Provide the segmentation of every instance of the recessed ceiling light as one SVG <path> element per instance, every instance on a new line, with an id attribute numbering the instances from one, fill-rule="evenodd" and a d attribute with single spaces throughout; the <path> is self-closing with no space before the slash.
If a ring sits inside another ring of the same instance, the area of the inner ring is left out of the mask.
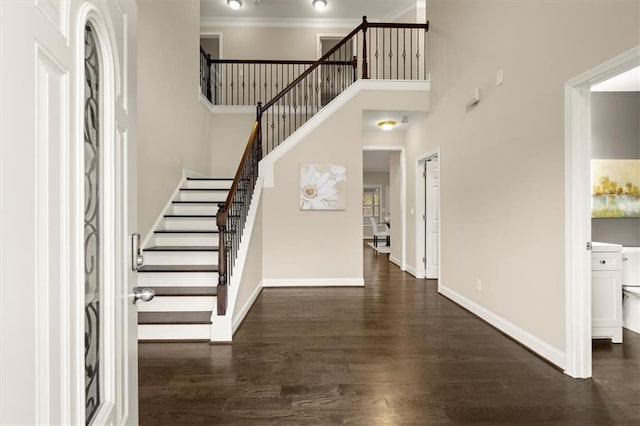
<path id="1" fill-rule="evenodd" d="M 312 3 L 312 4 L 316 10 L 324 10 L 327 6 L 327 0 L 313 0 Z"/>
<path id="2" fill-rule="evenodd" d="M 380 121 L 376 124 L 384 131 L 389 131 L 393 129 L 397 123 L 396 121 L 392 120 L 383 120 L 385 121 Z"/>
<path id="3" fill-rule="evenodd" d="M 242 1 L 240 0 L 227 0 L 227 3 L 230 8 L 234 10 L 237 10 L 241 8 L 242 6 Z"/>

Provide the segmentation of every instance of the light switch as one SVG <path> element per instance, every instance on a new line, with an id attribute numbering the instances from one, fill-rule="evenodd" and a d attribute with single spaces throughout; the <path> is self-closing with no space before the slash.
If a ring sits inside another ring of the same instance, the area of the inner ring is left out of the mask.
<path id="1" fill-rule="evenodd" d="M 499 86 L 503 84 L 504 77 L 504 73 L 503 69 L 501 69 L 497 71 L 496 78 L 496 86 Z"/>

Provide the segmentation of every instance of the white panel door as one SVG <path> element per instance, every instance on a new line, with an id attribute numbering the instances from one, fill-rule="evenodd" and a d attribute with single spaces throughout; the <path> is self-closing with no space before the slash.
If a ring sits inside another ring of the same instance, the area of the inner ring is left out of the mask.
<path id="1" fill-rule="evenodd" d="M 0 424 L 84 424 L 89 416 L 92 424 L 137 423 L 137 379 L 136 312 L 130 294 L 137 278 L 130 267 L 129 237 L 136 222 L 135 197 L 135 57 L 136 4 L 129 1 L 92 2 L 60 0 L 38 0 L 30 1 L 0 1 L 0 116 L 1 235 L 0 338 Z M 97 43 L 97 71 L 100 91 L 90 109 L 86 97 L 86 22 L 93 26 Z M 93 133 L 99 136 L 99 155 L 94 158 L 97 168 L 85 167 L 93 158 L 87 154 L 87 111 L 95 112 Z M 96 234 L 87 233 L 86 205 L 99 212 L 99 220 L 92 223 Z M 96 356 L 87 363 L 85 351 L 88 340 L 96 345 Z M 100 384 L 90 396 L 86 390 L 92 377 Z M 88 307 L 87 300 L 99 301 L 99 308 Z M 87 270 L 93 271 L 95 277 L 88 286 Z M 88 188 L 94 188 L 94 199 L 87 194 Z M 90 249 L 87 239 L 97 238 Z M 92 186 L 86 182 L 90 168 Z"/>
<path id="2" fill-rule="evenodd" d="M 425 269 L 426 278 L 435 279 L 439 278 L 440 240 L 440 174 L 438 157 L 432 157 L 425 162 L 425 186 L 426 190 L 425 217 L 425 226 L 426 232 L 425 241 L 426 245 L 425 250 L 426 254 Z"/>

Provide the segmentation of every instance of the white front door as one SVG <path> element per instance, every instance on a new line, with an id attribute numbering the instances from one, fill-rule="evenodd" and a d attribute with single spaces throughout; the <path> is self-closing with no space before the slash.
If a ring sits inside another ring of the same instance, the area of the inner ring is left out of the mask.
<path id="1" fill-rule="evenodd" d="M 425 228 L 426 232 L 425 239 L 425 251 L 426 255 L 425 268 L 425 274 L 426 278 L 433 279 L 439 278 L 440 218 L 440 174 L 438 156 L 429 158 L 425 163 L 425 186 L 426 190 L 425 203 Z"/>
<path id="2" fill-rule="evenodd" d="M 131 269 L 131 234 L 136 225 L 135 195 L 136 51 L 135 39 L 136 5 L 131 1 L 93 2 L 60 0 L 0 1 L 1 60 L 0 85 L 1 136 L 2 276 L 1 390 L 0 424 L 137 424 L 137 377 L 136 312 L 131 295 L 137 276 Z"/>

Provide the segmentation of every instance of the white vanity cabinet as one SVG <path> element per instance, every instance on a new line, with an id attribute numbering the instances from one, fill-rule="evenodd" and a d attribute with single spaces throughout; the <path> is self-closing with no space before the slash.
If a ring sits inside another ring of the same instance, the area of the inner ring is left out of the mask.
<path id="1" fill-rule="evenodd" d="M 593 242 L 592 248 L 592 338 L 610 338 L 613 343 L 622 343 L 622 245 Z"/>

